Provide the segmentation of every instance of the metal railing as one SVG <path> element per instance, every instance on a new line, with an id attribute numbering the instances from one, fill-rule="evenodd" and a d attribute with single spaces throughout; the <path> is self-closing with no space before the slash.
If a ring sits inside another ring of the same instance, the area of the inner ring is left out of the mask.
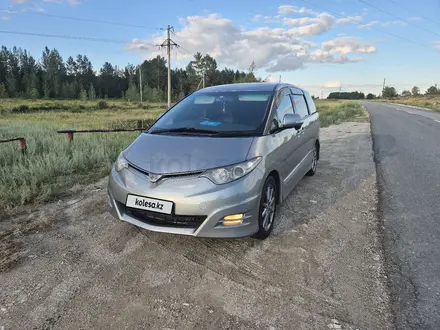
<path id="1" fill-rule="evenodd" d="M 67 134 L 67 135 L 69 142 L 72 142 L 75 133 L 98 133 L 119 132 L 124 132 L 143 131 L 147 129 L 148 128 L 137 128 L 133 129 L 104 129 L 84 130 L 61 130 L 57 131 L 58 133 L 63 134 Z"/>
<path id="2" fill-rule="evenodd" d="M 27 149 L 26 139 L 23 137 L 16 137 L 18 138 L 4 139 L 0 140 L 0 143 L 5 143 L 10 142 L 19 141 L 20 148 L 23 154 L 26 153 Z"/>

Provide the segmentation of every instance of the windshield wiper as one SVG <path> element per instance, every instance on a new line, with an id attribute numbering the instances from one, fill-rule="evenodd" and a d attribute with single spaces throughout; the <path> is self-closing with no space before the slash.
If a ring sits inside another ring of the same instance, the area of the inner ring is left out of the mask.
<path id="1" fill-rule="evenodd" d="M 180 128 L 160 129 L 153 130 L 152 132 L 147 132 L 150 134 L 170 133 L 185 133 L 204 134 L 215 134 L 219 133 L 218 131 L 201 129 L 193 128 L 182 127 Z"/>
<path id="2" fill-rule="evenodd" d="M 218 132 L 215 136 L 224 137 L 240 137 L 253 136 L 257 136 L 258 134 L 257 132 L 253 131 L 226 131 L 222 132 Z"/>

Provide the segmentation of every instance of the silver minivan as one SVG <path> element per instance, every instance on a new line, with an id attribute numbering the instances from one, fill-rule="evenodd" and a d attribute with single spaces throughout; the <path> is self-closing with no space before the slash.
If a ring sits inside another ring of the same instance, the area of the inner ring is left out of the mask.
<path id="1" fill-rule="evenodd" d="M 216 86 L 203 89 L 188 96 L 159 117 L 154 124 L 121 153 L 111 172 L 108 187 L 109 212 L 118 219 L 152 231 L 180 234 L 202 237 L 233 238 L 252 236 L 262 239 L 267 238 L 273 229 L 277 207 L 288 195 L 303 176 L 315 174 L 320 150 L 319 132 L 320 128 L 319 116 L 312 99 L 306 91 L 288 84 L 268 83 L 251 83 Z"/>

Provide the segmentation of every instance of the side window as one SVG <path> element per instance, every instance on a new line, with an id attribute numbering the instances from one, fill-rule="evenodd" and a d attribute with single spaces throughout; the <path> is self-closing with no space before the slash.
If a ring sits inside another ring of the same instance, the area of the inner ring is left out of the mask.
<path id="1" fill-rule="evenodd" d="M 293 108 L 291 99 L 288 91 L 287 89 L 281 94 L 282 98 L 280 99 L 279 104 L 274 114 L 273 121 L 272 119 L 271 129 L 274 129 L 278 127 L 282 124 L 283 119 L 286 114 L 293 114 Z"/>
<path id="2" fill-rule="evenodd" d="M 304 118 L 308 116 L 309 114 L 307 104 L 303 95 L 292 95 L 292 98 L 294 103 L 295 113 L 301 116 L 301 118 Z"/>
<path id="3" fill-rule="evenodd" d="M 304 94 L 307 102 L 310 114 L 317 112 L 317 110 L 314 102 L 312 98 L 309 93 L 305 92 Z"/>

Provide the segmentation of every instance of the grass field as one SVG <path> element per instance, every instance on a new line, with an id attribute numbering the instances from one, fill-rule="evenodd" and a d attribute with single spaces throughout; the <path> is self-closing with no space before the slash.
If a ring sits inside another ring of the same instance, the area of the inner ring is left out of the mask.
<path id="1" fill-rule="evenodd" d="M 440 112 L 440 96 L 421 96 L 419 97 L 407 97 L 388 99 L 381 99 L 377 101 L 396 103 L 397 103 L 415 106 L 430 109 L 434 111 Z"/>
<path id="2" fill-rule="evenodd" d="M 118 154 L 140 133 L 136 132 L 75 134 L 73 143 L 69 143 L 66 135 L 58 134 L 56 130 L 67 129 L 130 128 L 145 127 L 165 108 L 165 104 L 140 104 L 121 101 L 109 101 L 107 109 L 97 110 L 97 101 L 82 102 L 76 101 L 50 101 L 58 107 L 56 111 L 42 111 L 42 106 L 49 106 L 50 102 L 42 101 L 0 100 L 1 108 L 3 112 L 0 116 L 0 139 L 22 136 L 27 139 L 28 151 L 26 155 L 21 154 L 18 142 L 0 144 L 0 211 L 6 209 L 33 202 L 44 202 L 66 193 L 72 193 L 77 186 L 95 181 L 107 175 Z M 317 107 L 320 112 L 321 123 L 323 127 L 364 116 L 363 108 L 357 103 L 341 101 L 317 101 Z M 25 113 L 11 112 L 11 109 L 21 107 L 27 109 Z"/>
<path id="3" fill-rule="evenodd" d="M 75 134 L 73 143 L 69 143 L 65 134 L 58 134 L 56 130 L 67 129 L 130 128 L 147 126 L 163 109 L 150 107 L 146 110 L 133 107 L 128 109 L 85 110 L 81 113 L 69 111 L 43 111 L 31 113 L 9 113 L 0 115 L 0 139 L 12 138 L 21 136 L 26 137 L 28 150 L 26 155 L 21 155 L 18 142 L 0 144 L 0 210 L 32 202 L 44 202 L 56 196 L 77 184 L 84 184 L 98 179 L 107 174 L 118 154 L 140 133 L 137 132 Z"/>
<path id="4" fill-rule="evenodd" d="M 147 103 L 131 102 L 124 100 L 89 100 L 85 101 L 77 100 L 38 100 L 16 99 L 1 99 L 0 106 L 0 113 L 4 113 L 17 112 L 21 113 L 25 112 L 44 111 L 50 110 L 82 112 L 82 111 L 93 110 L 113 109 L 122 110 L 132 110 L 141 109 L 146 110 L 151 109 L 166 108 L 166 105 L 162 103 Z"/>
<path id="5" fill-rule="evenodd" d="M 320 114 L 321 127 L 326 127 L 331 125 L 338 124 L 345 121 L 363 121 L 367 120 L 367 115 L 363 107 L 359 103 L 351 101 L 329 100 L 317 100 L 316 103 L 317 108 Z"/>

